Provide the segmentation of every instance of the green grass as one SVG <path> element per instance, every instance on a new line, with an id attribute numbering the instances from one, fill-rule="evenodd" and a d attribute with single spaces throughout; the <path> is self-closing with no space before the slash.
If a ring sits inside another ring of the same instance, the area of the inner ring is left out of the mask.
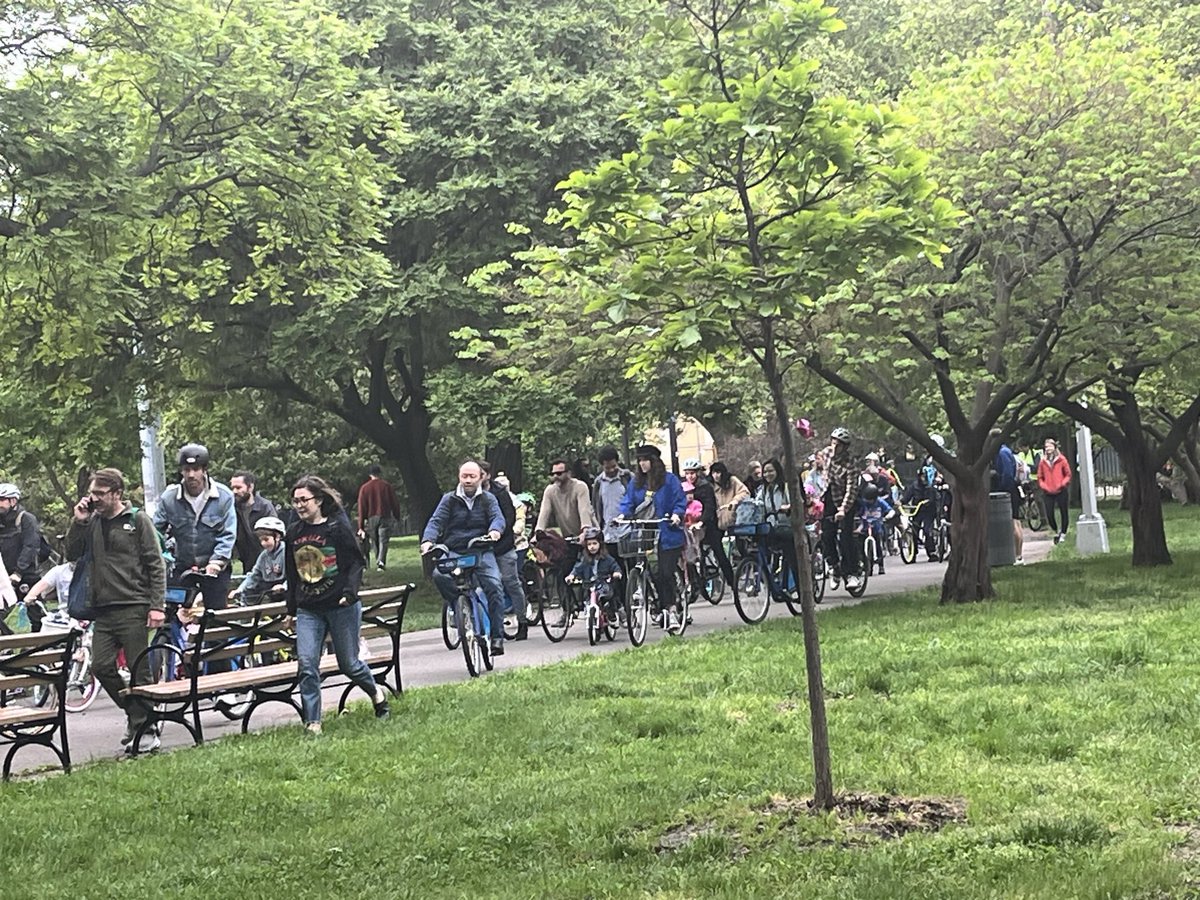
<path id="1" fill-rule="evenodd" d="M 572 897 L 1073 898 L 1195 896 L 1197 872 L 1175 858 L 1169 823 L 1200 821 L 1200 603 L 1193 592 L 1200 570 L 1200 521 L 1172 509 L 1170 524 L 1177 564 L 1168 570 L 1133 573 L 1127 564 L 1128 533 L 1118 515 L 1109 516 L 1113 557 L 1079 561 L 1063 546 L 1049 563 L 998 573 L 998 601 L 940 608 L 932 591 L 823 613 L 820 618 L 835 779 L 840 790 L 966 798 L 966 824 L 887 841 L 852 835 L 850 824 L 823 817 L 767 815 L 762 809 L 771 797 L 810 794 L 810 753 L 799 623 L 787 621 L 409 693 L 380 724 L 361 706 L 313 741 L 291 727 L 134 762 L 95 765 L 76 774 L 0 788 L 0 896 Z M 672 853 L 656 849 L 668 829 L 693 825 L 700 836 Z"/>

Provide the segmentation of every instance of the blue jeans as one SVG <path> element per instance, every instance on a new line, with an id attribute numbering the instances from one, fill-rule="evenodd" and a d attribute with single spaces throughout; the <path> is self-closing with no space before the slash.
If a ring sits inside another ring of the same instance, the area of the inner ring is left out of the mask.
<path id="1" fill-rule="evenodd" d="M 376 695 L 378 687 L 369 668 L 358 656 L 362 610 L 361 601 L 350 605 L 316 610 L 299 608 L 296 619 L 297 651 L 299 662 L 299 684 L 303 719 L 306 724 L 321 721 L 321 695 L 320 658 L 326 635 L 331 636 L 340 671 L 373 699 Z"/>
<path id="2" fill-rule="evenodd" d="M 490 638 L 503 640 L 503 588 L 501 574 L 494 553 L 486 552 L 478 554 L 478 563 L 473 575 L 475 580 L 483 589 L 488 602 L 488 614 L 490 621 Z M 457 597 L 457 590 L 452 576 L 435 570 L 432 578 L 445 601 L 452 609 Z"/>
<path id="3" fill-rule="evenodd" d="M 527 624 L 527 602 L 519 571 L 517 551 L 513 550 L 499 555 L 496 560 L 501 576 L 503 590 L 510 601 L 514 612 L 517 616 L 518 622 Z"/>

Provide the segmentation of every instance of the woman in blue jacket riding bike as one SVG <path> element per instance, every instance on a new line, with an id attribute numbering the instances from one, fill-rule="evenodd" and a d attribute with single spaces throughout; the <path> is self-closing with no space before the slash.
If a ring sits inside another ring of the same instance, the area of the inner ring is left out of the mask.
<path id="1" fill-rule="evenodd" d="M 676 616 L 675 575 L 683 552 L 685 537 L 681 524 L 687 505 L 687 499 L 679 478 L 665 469 L 660 450 L 652 445 L 642 445 L 636 449 L 637 469 L 620 504 L 621 516 L 630 519 L 668 519 L 659 525 L 659 544 L 654 576 L 661 611 L 668 611 L 671 616 Z"/>

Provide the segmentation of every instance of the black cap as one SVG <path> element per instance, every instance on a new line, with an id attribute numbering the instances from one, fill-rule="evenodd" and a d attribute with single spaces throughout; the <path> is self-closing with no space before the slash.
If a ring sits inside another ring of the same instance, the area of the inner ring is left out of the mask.
<path id="1" fill-rule="evenodd" d="M 656 445 L 644 444 L 637 447 L 634 454 L 636 458 L 654 458 L 661 459 L 662 455 L 661 451 Z"/>

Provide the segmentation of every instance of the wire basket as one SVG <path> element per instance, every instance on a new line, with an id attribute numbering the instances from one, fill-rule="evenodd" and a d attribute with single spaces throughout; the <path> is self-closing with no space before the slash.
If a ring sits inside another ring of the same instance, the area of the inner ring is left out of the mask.
<path id="1" fill-rule="evenodd" d="M 618 555 L 623 558 L 631 558 L 647 556 L 654 552 L 658 541 L 659 531 L 657 526 L 651 527 L 633 527 L 625 534 L 619 537 L 617 544 Z"/>

